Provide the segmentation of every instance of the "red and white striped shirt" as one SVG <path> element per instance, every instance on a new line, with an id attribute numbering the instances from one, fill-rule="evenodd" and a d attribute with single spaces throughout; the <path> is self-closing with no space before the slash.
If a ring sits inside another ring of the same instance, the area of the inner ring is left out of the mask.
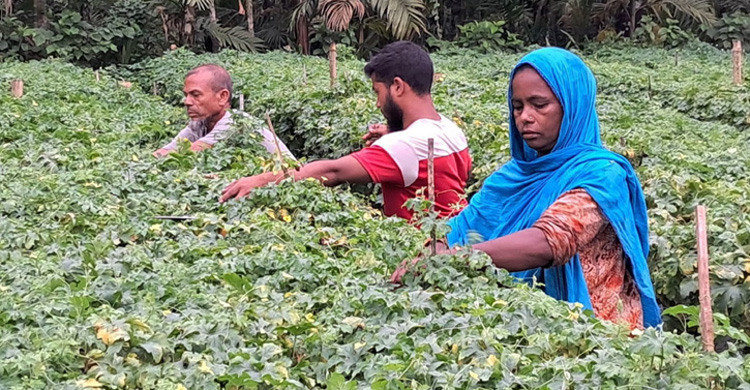
<path id="1" fill-rule="evenodd" d="M 465 188 L 470 172 L 472 164 L 467 141 L 463 131 L 450 120 L 441 115 L 441 120 L 420 119 L 411 124 L 407 129 L 386 134 L 369 147 L 352 154 L 368 173 L 373 181 L 381 184 L 384 198 L 384 213 L 388 216 L 396 215 L 411 221 L 414 212 L 402 206 L 409 199 L 414 198 L 420 189 L 424 189 L 423 194 L 427 197 L 428 173 L 428 138 L 434 138 L 434 163 L 436 198 L 435 209 L 439 212 L 441 217 L 450 217 L 466 206 Z"/>

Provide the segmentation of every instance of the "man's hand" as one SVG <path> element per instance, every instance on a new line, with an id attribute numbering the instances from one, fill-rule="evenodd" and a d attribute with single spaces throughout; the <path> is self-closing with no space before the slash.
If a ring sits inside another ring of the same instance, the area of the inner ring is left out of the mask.
<path id="1" fill-rule="evenodd" d="M 353 156 L 345 156 L 336 160 L 323 160 L 313 162 L 302 167 L 298 170 L 289 172 L 295 181 L 309 178 L 313 178 L 320 181 L 324 185 L 330 187 L 336 186 L 343 183 L 371 183 L 372 179 L 362 165 Z M 225 202 L 228 200 L 245 196 L 255 188 L 264 186 L 272 182 L 279 181 L 285 177 L 283 173 L 277 173 L 270 172 L 259 175 L 245 178 L 237 180 L 224 189 L 220 198 L 220 202 Z"/>
<path id="2" fill-rule="evenodd" d="M 361 138 L 366 141 L 364 146 L 368 147 L 370 146 L 384 135 L 389 133 L 388 126 L 383 124 L 374 124 L 369 126 L 368 125 L 368 130 L 366 134 Z"/>
<path id="3" fill-rule="evenodd" d="M 157 158 L 160 158 L 166 156 L 173 151 L 166 149 L 162 148 L 154 152 L 153 153 L 152 155 Z"/>
<path id="4" fill-rule="evenodd" d="M 207 149 L 212 148 L 212 145 L 201 141 L 196 141 L 191 144 L 190 150 L 194 152 L 198 152 Z"/>
<path id="5" fill-rule="evenodd" d="M 231 199 L 240 198 L 248 195 L 253 189 L 264 186 L 268 184 L 276 179 L 275 175 L 267 173 L 258 175 L 242 178 L 233 182 L 223 190 L 220 198 L 220 202 L 223 203 Z"/>

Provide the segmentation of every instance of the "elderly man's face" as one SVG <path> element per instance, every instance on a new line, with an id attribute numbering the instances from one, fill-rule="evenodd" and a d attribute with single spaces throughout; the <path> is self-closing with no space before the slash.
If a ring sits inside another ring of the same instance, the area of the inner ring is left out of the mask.
<path id="1" fill-rule="evenodd" d="M 211 72 L 204 71 L 188 76 L 185 80 L 184 91 L 184 104 L 191 120 L 204 120 L 215 116 L 224 111 L 228 103 L 229 95 L 227 89 L 214 91 L 212 84 L 212 76 Z"/>

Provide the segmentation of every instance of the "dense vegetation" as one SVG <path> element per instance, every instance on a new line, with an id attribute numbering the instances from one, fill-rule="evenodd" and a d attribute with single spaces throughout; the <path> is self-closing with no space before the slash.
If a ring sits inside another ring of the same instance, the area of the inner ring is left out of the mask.
<path id="1" fill-rule="evenodd" d="M 42 59 L 49 56 L 66 59 L 97 68 L 111 64 L 131 64 L 148 57 L 158 56 L 173 45 L 199 52 L 215 52 L 227 47 L 245 51 L 284 50 L 316 55 L 326 54 L 332 42 L 352 46 L 359 57 L 366 58 L 385 44 L 396 39 L 412 39 L 438 49 L 451 40 L 458 46 L 515 52 L 528 45 L 554 45 L 580 48 L 596 42 L 630 42 L 652 46 L 681 47 L 690 41 L 700 40 L 728 49 L 734 39 L 750 44 L 750 3 L 746 0 L 389 0 L 97 0 L 3 0 L 0 10 L 0 58 Z"/>
<path id="2" fill-rule="evenodd" d="M 27 93 L 21 100 L 0 91 L 0 206 L 0 387 L 12 389 L 79 388 L 169 389 L 358 388 L 388 389 L 471 388 L 559 389 L 564 388 L 748 388 L 750 362 L 741 353 L 748 338 L 731 326 L 750 330 L 746 277 L 750 274 L 748 202 L 750 159 L 743 146 L 748 142 L 747 88 L 730 86 L 727 54 L 702 46 L 677 53 L 659 49 L 599 48 L 585 56 L 600 81 L 599 109 L 606 143 L 636 164 L 649 203 L 652 237 L 651 268 L 662 305 L 696 304 L 693 208 L 698 202 L 709 205 L 713 295 L 724 353 L 701 354 L 687 306 L 672 311 L 688 313 L 668 317 L 668 328 L 694 333 L 647 332 L 632 338 L 624 328 L 592 319 L 575 306 L 553 300 L 526 286 L 516 286 L 501 272 L 481 271 L 487 258 L 432 257 L 425 272 L 396 289 L 385 280 L 400 260 L 417 255 L 425 235 L 403 222 L 385 218 L 370 206 L 370 198 L 342 189 L 326 189 L 314 182 L 287 183 L 259 190 L 247 200 L 218 205 L 219 190 L 234 178 L 272 168 L 275 163 L 259 146 L 252 130 L 260 122 L 250 121 L 237 128 L 238 135 L 220 147 L 196 155 L 186 151 L 165 160 L 154 160 L 149 153 L 174 135 L 186 119 L 177 105 L 182 74 L 195 64 L 213 61 L 228 66 L 246 99 L 246 110 L 259 116 L 269 110 L 278 131 L 298 155 L 314 158 L 341 155 L 357 148 L 366 123 L 380 119 L 360 60 L 342 60 L 338 88 L 328 88 L 326 61 L 282 53 L 251 55 L 230 51 L 200 57 L 183 50 L 124 69 L 109 69 L 97 83 L 93 72 L 56 61 L 1 64 L 0 83 L 23 77 Z M 474 187 L 508 157 L 506 92 L 508 72 L 519 55 L 484 55 L 456 49 L 433 56 L 440 76 L 433 90 L 438 107 L 466 130 L 476 163 Z M 161 221 L 155 215 L 189 215 L 198 219 L 183 222 Z M 131 89 L 117 84 L 120 78 L 135 82 Z"/>

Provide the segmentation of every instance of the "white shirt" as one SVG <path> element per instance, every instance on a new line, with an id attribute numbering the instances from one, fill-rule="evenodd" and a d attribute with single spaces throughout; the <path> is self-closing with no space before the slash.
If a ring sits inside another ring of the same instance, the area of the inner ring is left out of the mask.
<path id="1" fill-rule="evenodd" d="M 187 126 L 182 130 L 178 134 L 171 142 L 162 148 L 170 151 L 176 149 L 178 144 L 178 139 L 186 139 L 192 143 L 200 141 L 209 145 L 213 145 L 220 141 L 228 138 L 234 134 L 232 114 L 241 115 L 247 117 L 251 117 L 247 113 L 236 111 L 227 111 L 224 115 L 215 125 L 212 130 L 208 130 L 204 121 L 191 120 Z M 260 142 L 270 154 L 276 154 L 276 144 L 273 133 L 269 130 L 265 128 L 255 129 L 265 138 Z M 292 159 L 296 159 L 283 142 L 278 138 L 278 143 L 281 153 Z"/>

